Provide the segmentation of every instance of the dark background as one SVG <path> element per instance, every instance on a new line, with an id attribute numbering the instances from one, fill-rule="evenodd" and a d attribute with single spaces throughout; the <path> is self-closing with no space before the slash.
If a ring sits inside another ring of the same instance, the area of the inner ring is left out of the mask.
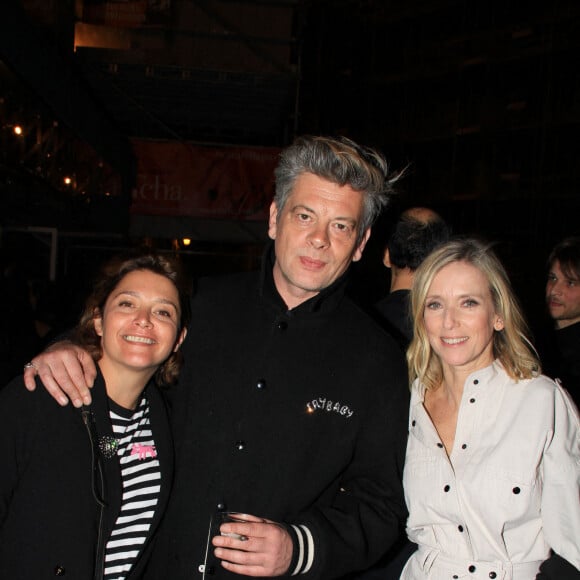
<path id="1" fill-rule="evenodd" d="M 485 0 L 175 0 L 147 3 L 147 21 L 131 28 L 108 26 L 94 29 L 90 43 L 86 25 L 107 6 L 128 4 L 95 0 L 24 0 L 4 3 L 0 9 L 0 254 L 5 278 L 22 280 L 33 300 L 31 317 L 39 317 L 37 295 L 44 298 L 52 332 L 74 321 L 96 265 L 114 251 L 146 241 L 165 251 L 179 253 L 194 274 L 216 273 L 257 267 L 266 235 L 239 239 L 239 223 L 220 229 L 220 239 L 192 235 L 192 245 L 184 247 L 169 227 L 163 236 L 147 239 L 132 235 L 129 207 L 135 167 L 129 137 L 178 140 L 210 145 L 286 146 L 298 133 L 341 134 L 384 151 L 394 170 L 409 167 L 391 207 L 377 225 L 362 262 L 356 265 L 351 293 L 367 305 L 388 291 L 388 273 L 381 265 L 382 246 L 393 217 L 404 207 L 421 204 L 438 210 L 458 234 L 477 235 L 494 242 L 531 319 L 542 318 L 545 262 L 551 246 L 566 235 L 580 233 L 580 168 L 577 142 L 580 113 L 580 3 L 575 0 L 533 1 Z M 73 160 L 84 174 L 83 188 L 62 186 L 62 177 Z M 15 119 L 32 119 L 35 131 L 22 140 L 12 134 Z"/>

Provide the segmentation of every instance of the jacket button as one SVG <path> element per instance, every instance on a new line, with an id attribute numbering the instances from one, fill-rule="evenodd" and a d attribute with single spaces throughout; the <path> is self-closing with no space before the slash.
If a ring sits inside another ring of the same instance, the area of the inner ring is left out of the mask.
<path id="1" fill-rule="evenodd" d="M 467 444 L 462 444 L 461 448 L 464 449 L 468 448 L 467 447 Z"/>
<path id="2" fill-rule="evenodd" d="M 498 576 L 497 575 L 496 572 L 493 571 L 489 573 L 489 578 L 494 579 Z"/>
<path id="3" fill-rule="evenodd" d="M 439 448 L 443 448 L 443 444 L 439 442 L 438 444 L 437 442 L 437 447 Z"/>
<path id="4" fill-rule="evenodd" d="M 450 491 L 450 487 L 449 485 L 445 485 L 445 487 L 443 488 L 446 493 Z"/>
<path id="5" fill-rule="evenodd" d="M 476 567 L 474 565 L 470 565 L 468 569 L 468 570 L 470 573 L 474 573 L 476 571 Z"/>
<path id="6" fill-rule="evenodd" d="M 258 390 L 262 390 L 266 388 L 266 380 L 264 379 L 258 379 L 257 384 L 256 382 L 256 387 Z"/>
<path id="7" fill-rule="evenodd" d="M 66 571 L 64 566 L 60 565 L 56 565 L 54 569 L 54 575 L 57 576 L 64 576 Z"/>
<path id="8" fill-rule="evenodd" d="M 412 426 L 414 427 L 416 425 L 416 421 L 414 419 L 412 422 Z"/>
<path id="9" fill-rule="evenodd" d="M 461 532 L 463 532 L 464 529 L 462 525 L 459 525 L 458 527 L 458 531 Z"/>
<path id="10" fill-rule="evenodd" d="M 468 401 L 472 404 L 475 403 L 476 399 L 474 398 L 472 398 Z"/>
<path id="11" fill-rule="evenodd" d="M 225 502 L 221 501 L 219 501 L 216 506 L 216 508 L 218 511 L 222 511 L 226 510 L 226 506 Z"/>
<path id="12" fill-rule="evenodd" d="M 239 440 L 235 442 L 235 448 L 240 451 L 242 451 L 245 449 L 246 445 L 247 444 L 243 441 Z"/>
<path id="13" fill-rule="evenodd" d="M 475 385 L 479 384 L 479 380 L 477 379 L 476 378 L 473 382 L 474 386 Z"/>
<path id="14" fill-rule="evenodd" d="M 516 495 L 520 493 L 520 491 L 521 491 L 519 487 L 514 487 L 512 490 L 513 494 L 517 494 Z"/>
<path id="15" fill-rule="evenodd" d="M 277 324 L 277 328 L 281 331 L 283 331 L 287 329 L 288 325 L 286 321 L 279 321 Z"/>

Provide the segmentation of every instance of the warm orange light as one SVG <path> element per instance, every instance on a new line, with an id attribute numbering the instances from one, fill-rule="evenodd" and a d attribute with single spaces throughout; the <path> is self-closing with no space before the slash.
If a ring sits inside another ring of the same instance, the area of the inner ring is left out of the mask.
<path id="1" fill-rule="evenodd" d="M 191 243 L 191 239 L 189 238 L 184 238 L 183 237 L 182 242 L 184 246 L 189 246 Z"/>
<path id="2" fill-rule="evenodd" d="M 68 186 L 69 184 L 70 186 L 72 182 L 72 178 L 68 176 L 67 176 L 65 177 L 64 178 L 64 184 Z"/>
<path id="3" fill-rule="evenodd" d="M 23 130 L 21 126 L 19 125 L 15 125 L 13 128 L 13 130 L 14 134 L 20 136 L 23 134 Z"/>

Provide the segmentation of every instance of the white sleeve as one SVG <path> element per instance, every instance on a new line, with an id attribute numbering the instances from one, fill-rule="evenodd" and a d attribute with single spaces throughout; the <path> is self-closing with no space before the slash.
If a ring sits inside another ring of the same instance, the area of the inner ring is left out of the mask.
<path id="1" fill-rule="evenodd" d="M 542 496 L 542 517 L 546 541 L 555 552 L 580 570 L 580 419 L 577 410 L 566 391 L 558 385 L 554 395 L 553 423 L 551 437 L 547 441 L 542 462 L 543 491 Z"/>

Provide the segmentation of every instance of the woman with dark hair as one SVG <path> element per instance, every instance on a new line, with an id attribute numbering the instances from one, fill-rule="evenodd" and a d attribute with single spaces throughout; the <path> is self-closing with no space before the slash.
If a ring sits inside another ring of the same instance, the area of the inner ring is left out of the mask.
<path id="1" fill-rule="evenodd" d="M 433 252 L 417 269 L 411 293 L 414 336 L 407 353 L 412 386 L 407 451 L 404 472 L 404 486 L 409 515 L 407 523 L 408 537 L 419 546 L 402 571 L 401 580 L 438 580 L 460 578 L 472 580 L 521 580 L 578 578 L 580 566 L 580 514 L 579 491 L 580 469 L 580 431 L 578 413 L 564 389 L 540 372 L 540 364 L 527 336 L 526 324 L 503 266 L 488 245 L 472 239 L 448 241 Z"/>
<path id="2" fill-rule="evenodd" d="M 44 389 L 37 389 L 33 395 L 22 389 L 22 377 L 16 379 L 0 393 L 0 577 L 25 579 L 64 576 L 81 579 L 126 579 L 139 577 L 147 558 L 152 539 L 165 508 L 172 480 L 173 450 L 164 399 L 158 387 L 175 383 L 181 364 L 180 346 L 185 337 L 190 315 L 188 287 L 173 260 L 150 252 L 112 259 L 104 268 L 94 286 L 75 332 L 75 342 L 86 349 L 97 363 L 98 371 L 91 405 L 80 408 L 56 406 Z"/>

